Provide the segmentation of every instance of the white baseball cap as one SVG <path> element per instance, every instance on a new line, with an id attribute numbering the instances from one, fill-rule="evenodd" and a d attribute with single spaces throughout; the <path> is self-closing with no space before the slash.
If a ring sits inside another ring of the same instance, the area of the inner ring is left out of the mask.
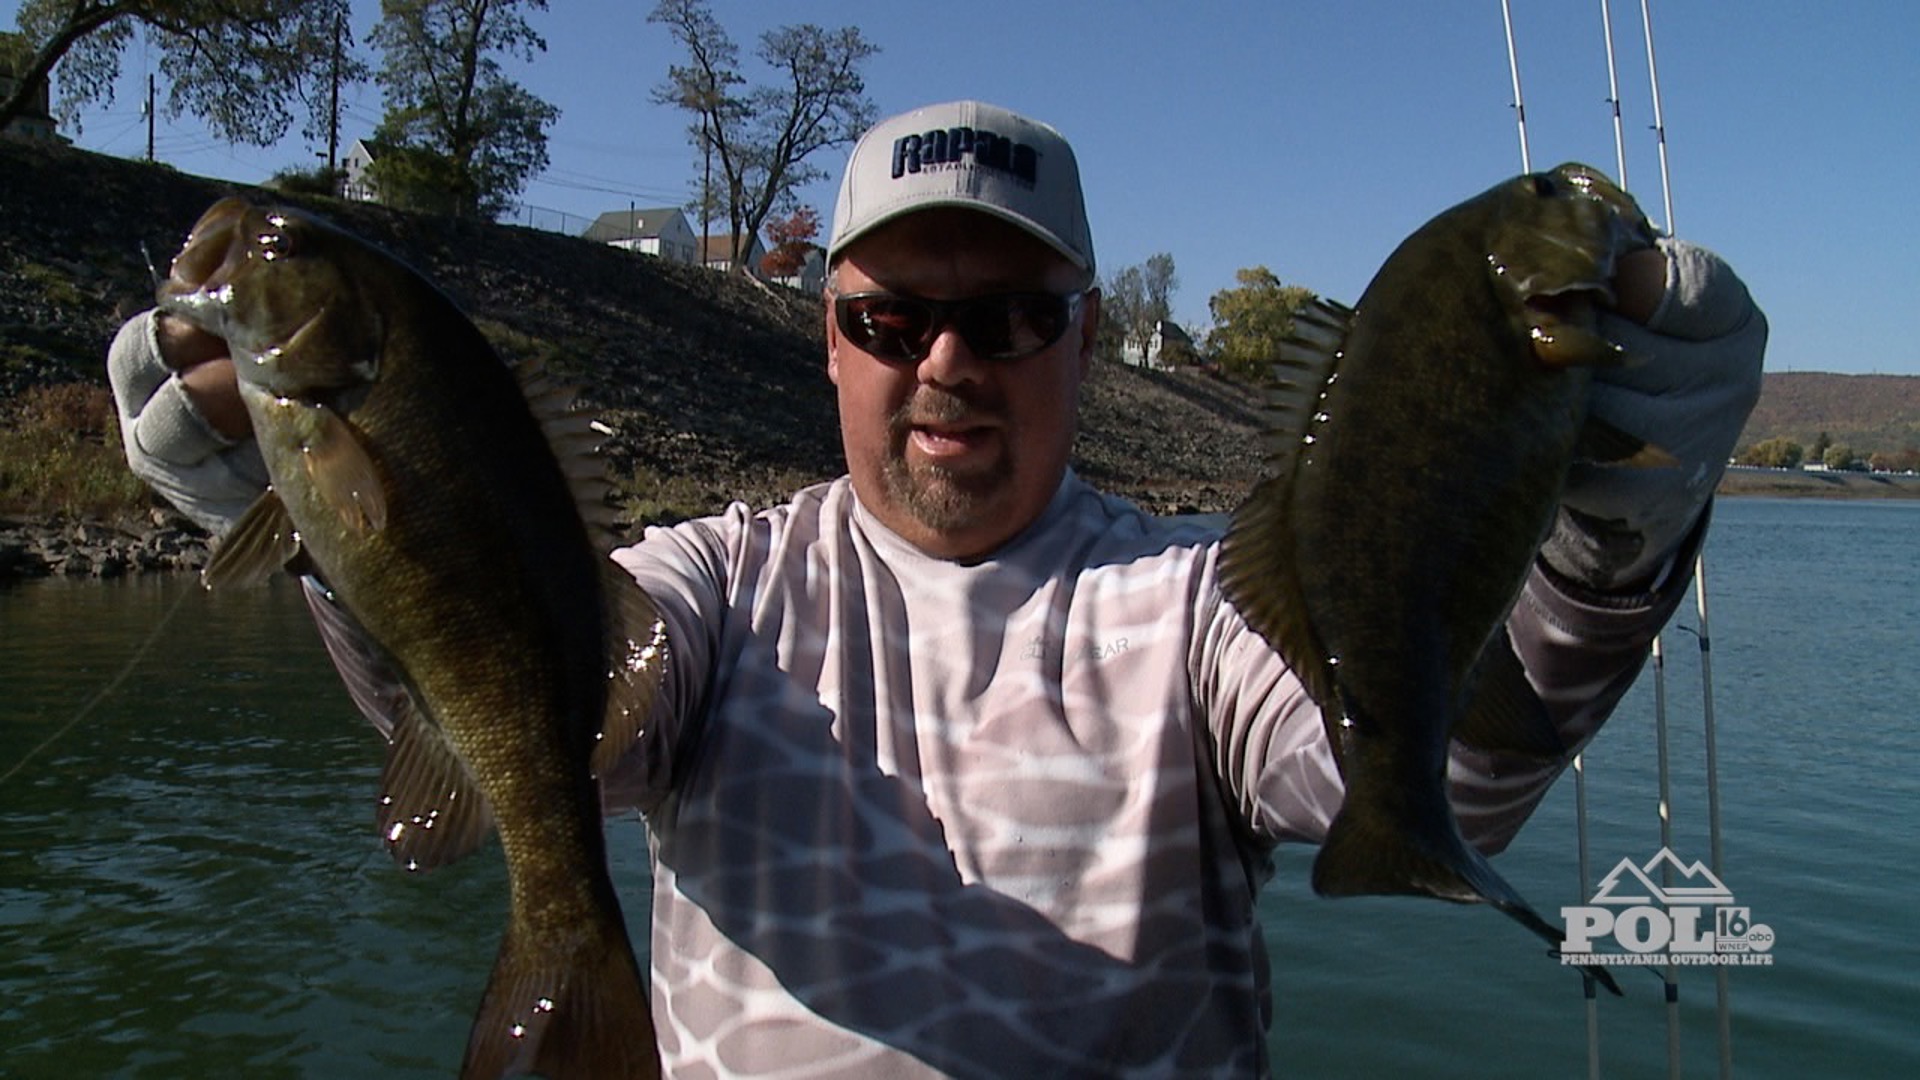
<path id="1" fill-rule="evenodd" d="M 1054 128 L 993 105 L 975 101 L 959 101 L 920 108 L 880 122 L 860 138 L 851 154 L 838 196 L 828 251 L 830 263 L 854 239 L 905 214 L 936 207 L 961 207 L 995 215 L 1031 233 L 1091 275 L 1096 267 L 1076 159 L 1066 139 Z"/>

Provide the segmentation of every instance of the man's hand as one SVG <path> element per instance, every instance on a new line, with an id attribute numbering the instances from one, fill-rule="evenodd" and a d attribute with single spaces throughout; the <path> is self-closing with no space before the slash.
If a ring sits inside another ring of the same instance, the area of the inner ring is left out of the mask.
<path id="1" fill-rule="evenodd" d="M 155 334 L 163 363 L 174 371 L 195 408 L 213 429 L 229 439 L 243 439 L 251 434 L 251 423 L 241 398 L 227 343 L 222 339 L 179 318 L 155 312 Z"/>
<path id="2" fill-rule="evenodd" d="M 1602 331 L 1627 349 L 1628 363 L 1596 372 L 1590 399 L 1590 415 L 1663 449 L 1679 461 L 1678 467 L 1642 468 L 1577 464 L 1570 474 L 1558 522 L 1541 555 L 1559 573 L 1597 593 L 1640 593 L 1658 584 L 1699 521 L 1759 394 L 1767 329 L 1765 319 L 1730 266 L 1709 251 L 1669 238 L 1658 246 L 1622 256 L 1616 274 L 1614 312 L 1602 316 Z"/>

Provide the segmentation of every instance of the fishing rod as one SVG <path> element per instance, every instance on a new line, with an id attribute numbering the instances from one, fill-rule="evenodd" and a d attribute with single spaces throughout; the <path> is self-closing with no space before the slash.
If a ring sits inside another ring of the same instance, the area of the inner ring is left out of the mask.
<path id="1" fill-rule="evenodd" d="M 1701 670 L 1702 718 L 1708 810 L 1709 860 L 1713 873 L 1724 880 L 1724 855 L 1718 780 L 1717 732 L 1713 696 L 1706 562 L 1704 548 L 1694 556 L 1694 582 L 1697 622 L 1696 636 Z M 1660 171 L 1665 233 L 1675 235 L 1675 218 L 1667 135 L 1658 72 L 1650 0 L 1640 2 L 1655 140 Z M 1716 965 L 1714 975 L 1716 1003 L 1715 1011 L 1719 1074 L 1722 1080 L 1730 1080 L 1732 1073 L 1730 974 L 1724 965 Z M 1670 1060 L 1678 1076 L 1677 992 L 1670 990 Z M 1610 69 L 1613 62 L 1610 36 L 1608 46 Z M 1608 0 L 1600 0 L 1604 11 Z"/>
<path id="2" fill-rule="evenodd" d="M 1589 820 L 1587 808 L 1587 781 L 1584 751 L 1573 755 L 1571 763 L 1575 786 L 1578 889 L 1578 897 L 1590 896 L 1589 885 L 1591 881 Z M 1530 150 L 1525 118 L 1525 104 L 1512 20 L 1510 0 L 1501 0 L 1501 5 L 1513 95 L 1512 103 L 1518 136 L 1522 173 L 1531 172 Z M 1598 999 L 1595 977 L 1582 971 L 1582 983 L 1587 1035 L 1587 1074 L 1591 1080 L 1600 1080 Z M 1617 153 L 1624 162 L 1624 144 L 1617 141 Z M 1609 43 L 1609 61 L 1611 70 L 1611 49 Z"/>
<path id="3" fill-rule="evenodd" d="M 1694 577 L 1701 670 L 1711 868 L 1716 877 L 1722 874 L 1723 853 L 1720 817 L 1716 734 L 1713 706 L 1705 558 L 1703 550 L 1695 555 Z M 1659 778 L 1658 810 L 1663 849 L 1672 850 L 1671 789 L 1665 694 L 1665 657 L 1658 634 L 1649 647 L 1653 673 Z M 1661 181 L 1666 235 L 1674 233 L 1673 199 L 1662 98 L 1658 80 L 1650 0 L 1640 2 Z M 1616 150 L 1617 178 L 1623 190 L 1627 188 L 1627 165 L 1614 41 L 1609 0 L 1600 0 L 1602 30 L 1608 70 L 1608 98 Z M 1531 171 L 1524 101 L 1509 0 L 1501 4 L 1512 83 L 1514 111 L 1523 171 Z M 1585 762 L 1583 753 L 1573 757 L 1580 888 L 1585 897 L 1591 881 Z M 1732 1076 L 1729 976 L 1725 966 L 1715 966 L 1717 1034 L 1720 1076 L 1725 1080 Z M 1680 1076 L 1678 987 L 1676 968 L 1670 961 L 1664 970 L 1669 1075 Z M 1588 1039 L 1588 1076 L 1600 1077 L 1597 994 L 1591 977 L 1583 980 Z M 1671 885 L 1672 863 L 1662 860 L 1663 887 Z"/>

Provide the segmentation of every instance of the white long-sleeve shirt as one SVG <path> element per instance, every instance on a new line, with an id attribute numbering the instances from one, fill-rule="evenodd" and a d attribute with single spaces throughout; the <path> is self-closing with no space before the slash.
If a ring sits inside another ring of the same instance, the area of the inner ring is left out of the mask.
<path id="1" fill-rule="evenodd" d="M 1254 1075 L 1266 1071 L 1267 963 L 1254 908 L 1276 842 L 1321 838 L 1343 790 L 1317 710 L 1293 674 L 1219 593 L 1217 531 L 1151 517 L 1068 476 L 1042 518 L 988 561 L 966 565 L 924 556 L 864 510 L 844 477 L 758 515 L 744 509 L 662 530 L 614 556 L 657 601 L 673 642 L 665 708 L 608 789 L 647 811 L 654 857 L 653 988 L 663 1059 L 669 1075 L 896 1076 Z M 1537 572 L 1511 622 L 1516 641 L 1570 746 L 1584 742 L 1630 682 L 1673 599 L 1584 604 Z M 1531 810 L 1559 765 L 1503 762 L 1498 782 L 1466 750 L 1456 754 L 1454 798 L 1471 839 L 1498 848 Z"/>

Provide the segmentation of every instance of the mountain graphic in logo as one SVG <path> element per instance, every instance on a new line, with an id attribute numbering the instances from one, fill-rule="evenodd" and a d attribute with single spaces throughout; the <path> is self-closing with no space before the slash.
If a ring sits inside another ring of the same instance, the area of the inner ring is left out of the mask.
<path id="1" fill-rule="evenodd" d="M 1601 882 L 1590 902 L 1597 904 L 1628 905 L 1657 903 L 1667 906 L 1683 905 L 1714 906 L 1731 904 L 1734 898 L 1732 893 L 1703 862 L 1685 864 L 1669 849 L 1664 847 L 1643 866 L 1637 866 L 1628 858 L 1623 858 Z M 1656 883 L 1664 867 L 1671 870 L 1680 883 L 1664 887 Z"/>

